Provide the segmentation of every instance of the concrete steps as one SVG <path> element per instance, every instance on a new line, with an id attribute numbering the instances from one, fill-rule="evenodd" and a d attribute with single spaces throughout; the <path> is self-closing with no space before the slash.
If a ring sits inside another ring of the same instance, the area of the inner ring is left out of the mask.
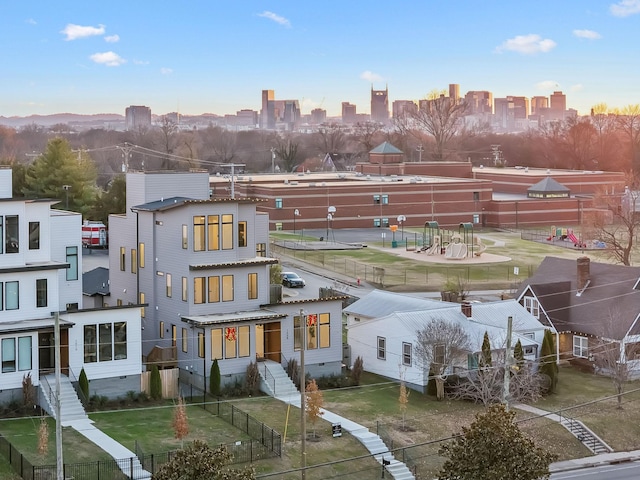
<path id="1" fill-rule="evenodd" d="M 282 366 L 276 362 L 267 360 L 263 362 L 258 363 L 258 367 L 261 380 L 260 385 L 261 391 L 273 397 L 280 398 L 295 395 L 299 395 L 299 391 L 296 385 L 291 380 Z"/>
<path id="2" fill-rule="evenodd" d="M 581 422 L 579 420 L 563 417 L 560 423 L 580 441 L 584 445 L 593 453 L 597 455 L 600 454 L 613 452 L 613 449 L 609 446 L 593 432 L 589 429 Z"/>
<path id="3" fill-rule="evenodd" d="M 61 416 L 60 420 L 63 426 L 69 426 L 71 422 L 81 420 L 88 420 L 88 416 L 70 380 L 67 376 L 62 375 L 60 378 L 60 402 Z M 44 409 L 54 418 L 56 418 L 55 397 L 56 384 L 55 375 L 47 375 L 41 378 L 40 386 L 40 390 L 46 401 L 43 405 Z"/>

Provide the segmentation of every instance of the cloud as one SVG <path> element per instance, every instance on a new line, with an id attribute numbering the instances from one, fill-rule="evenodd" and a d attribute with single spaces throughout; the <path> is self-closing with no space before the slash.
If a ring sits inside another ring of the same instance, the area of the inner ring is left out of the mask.
<path id="1" fill-rule="evenodd" d="M 582 84 L 576 84 L 574 85 L 573 85 L 569 88 L 571 92 L 578 92 L 584 89 Z"/>
<path id="2" fill-rule="evenodd" d="M 365 71 L 360 74 L 360 78 L 369 82 L 374 82 L 384 80 L 382 76 L 376 73 L 375 73 L 368 70 L 366 71 Z"/>
<path id="3" fill-rule="evenodd" d="M 25 21 L 28 24 L 33 25 L 37 25 L 37 22 L 32 18 L 30 18 Z"/>
<path id="4" fill-rule="evenodd" d="M 169 75 L 173 73 L 173 69 L 165 67 L 162 67 L 160 70 L 161 74 L 165 75 Z"/>
<path id="5" fill-rule="evenodd" d="M 574 29 L 572 33 L 575 37 L 593 40 L 602 38 L 601 34 L 595 31 L 586 29 Z"/>
<path id="6" fill-rule="evenodd" d="M 636 14 L 640 13 L 640 0 L 622 0 L 617 3 L 610 5 L 609 9 L 611 14 L 618 17 L 625 17 Z"/>
<path id="7" fill-rule="evenodd" d="M 495 49 L 498 53 L 502 53 L 504 51 L 512 51 L 523 54 L 534 54 L 542 52 L 547 52 L 551 50 L 556 46 L 556 42 L 550 39 L 542 39 L 538 34 L 531 34 L 527 35 L 519 35 L 513 38 L 507 40 Z"/>
<path id="8" fill-rule="evenodd" d="M 136 65 L 149 65 L 150 63 L 149 61 L 145 60 L 138 60 L 134 59 L 133 62 Z"/>
<path id="9" fill-rule="evenodd" d="M 66 26 L 60 33 L 66 35 L 65 41 L 69 41 L 87 37 L 100 35 L 104 35 L 105 31 L 104 25 L 99 25 L 98 27 L 88 26 L 83 26 L 72 24 L 67 24 Z"/>
<path id="10" fill-rule="evenodd" d="M 104 39 L 107 43 L 117 43 L 120 39 L 119 35 L 115 34 L 116 35 L 105 36 Z"/>
<path id="11" fill-rule="evenodd" d="M 286 27 L 291 27 L 290 21 L 284 17 L 269 11 L 265 11 L 257 15 L 260 17 L 266 18 Z"/>
<path id="12" fill-rule="evenodd" d="M 538 90 L 549 91 L 555 90 L 561 87 L 560 86 L 557 81 L 551 80 L 547 80 L 539 82 L 535 85 Z"/>
<path id="13" fill-rule="evenodd" d="M 93 54 L 89 58 L 96 63 L 101 64 L 112 67 L 115 66 L 119 66 L 127 61 L 117 54 L 111 51 L 108 52 L 98 53 Z"/>

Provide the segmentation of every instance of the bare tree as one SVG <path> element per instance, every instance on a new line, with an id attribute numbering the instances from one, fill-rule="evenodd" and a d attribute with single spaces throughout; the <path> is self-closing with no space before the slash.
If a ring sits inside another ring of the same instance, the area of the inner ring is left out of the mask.
<path id="1" fill-rule="evenodd" d="M 236 132 L 231 131 L 218 127 L 209 126 L 203 133 L 203 149 L 207 152 L 205 155 L 206 159 L 222 163 L 231 163 L 235 158 L 238 150 L 237 141 L 237 136 Z"/>
<path id="2" fill-rule="evenodd" d="M 169 156 L 174 150 L 174 138 L 178 128 L 176 124 L 166 115 L 161 118 L 160 130 L 162 137 L 163 149 L 167 155 L 162 160 L 161 169 L 167 170 L 171 168 L 171 160 Z"/>
<path id="3" fill-rule="evenodd" d="M 599 192 L 594 199 L 594 204 L 601 209 L 591 213 L 586 217 L 586 222 L 595 239 L 605 243 L 608 247 L 605 252 L 616 262 L 627 266 L 631 265 L 633 249 L 635 245 L 635 238 L 640 226 L 640 218 L 637 205 L 640 199 L 640 191 L 627 187 L 622 198 L 609 192 Z M 629 178 L 629 185 L 633 185 L 633 178 Z"/>
<path id="4" fill-rule="evenodd" d="M 628 144 L 629 158 L 630 162 L 628 168 L 632 170 L 635 176 L 640 176 L 640 104 L 626 105 L 623 109 L 614 111 L 616 118 L 616 122 L 627 138 Z"/>
<path id="5" fill-rule="evenodd" d="M 568 157 L 571 162 L 569 167 L 573 169 L 590 169 L 595 167 L 597 139 L 597 131 L 589 119 L 582 119 L 575 116 L 567 118 L 563 138 L 563 145 Z"/>
<path id="6" fill-rule="evenodd" d="M 317 150 L 322 154 L 331 153 L 337 153 L 341 152 L 345 145 L 346 141 L 346 137 L 343 126 L 338 124 L 322 125 L 315 134 L 316 142 L 315 142 Z"/>
<path id="7" fill-rule="evenodd" d="M 297 165 L 298 151 L 299 144 L 292 140 L 291 136 L 287 136 L 286 138 L 279 138 L 275 150 L 275 154 L 282 160 L 283 168 L 286 172 L 292 172 Z"/>
<path id="8" fill-rule="evenodd" d="M 442 398 L 444 381 L 443 375 L 456 364 L 464 360 L 470 348 L 470 343 L 468 335 L 465 330 L 460 324 L 449 322 L 441 318 L 435 318 L 417 332 L 415 351 L 416 361 L 424 370 L 433 372 L 438 392 L 437 397 Z"/>
<path id="9" fill-rule="evenodd" d="M 426 99 L 420 102 L 420 107 L 418 111 L 410 115 L 410 124 L 413 128 L 423 131 L 432 136 L 435 143 L 433 156 L 435 160 L 444 160 L 446 157 L 445 150 L 452 138 L 463 129 L 462 120 L 468 109 L 466 102 L 462 99 L 457 99 L 445 96 L 445 94 L 437 91 L 433 91 L 428 95 Z"/>
<path id="10" fill-rule="evenodd" d="M 601 335 L 592 351 L 597 373 L 608 376 L 613 384 L 617 398 L 617 408 L 622 410 L 622 399 L 626 384 L 639 373 L 640 364 L 637 359 L 640 355 L 640 343 L 625 343 L 615 339 L 625 334 L 618 326 L 621 322 L 621 312 L 617 309 L 610 312 L 608 317 L 604 324 Z"/>

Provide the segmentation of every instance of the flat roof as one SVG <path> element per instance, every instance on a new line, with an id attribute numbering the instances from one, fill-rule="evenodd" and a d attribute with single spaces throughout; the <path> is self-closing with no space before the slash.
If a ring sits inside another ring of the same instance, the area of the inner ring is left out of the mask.
<path id="1" fill-rule="evenodd" d="M 488 173 L 500 175 L 535 176 L 547 175 L 560 176 L 574 176 L 578 174 L 591 175 L 600 175 L 604 174 L 611 175 L 624 175 L 624 172 L 617 172 L 597 170 L 579 170 L 557 169 L 552 169 L 528 167 L 521 167 L 517 166 L 513 167 L 500 167 L 483 166 L 479 167 L 473 167 L 473 173 Z"/>

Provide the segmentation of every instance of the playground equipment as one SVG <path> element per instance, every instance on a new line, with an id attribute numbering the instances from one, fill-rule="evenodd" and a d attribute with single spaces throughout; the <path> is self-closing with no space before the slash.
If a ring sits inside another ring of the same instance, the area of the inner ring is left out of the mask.
<path id="1" fill-rule="evenodd" d="M 479 256 L 486 250 L 486 245 L 482 244 L 480 238 L 474 236 L 473 223 L 467 222 L 459 224 L 458 234 L 452 235 L 451 240 L 445 250 L 445 258 L 450 259 L 461 259 L 470 255 Z"/>
<path id="2" fill-rule="evenodd" d="M 587 245 L 579 239 L 571 228 L 563 228 L 552 226 L 551 229 L 550 235 L 547 239 L 547 241 L 553 241 L 557 240 L 564 241 L 568 241 L 572 242 L 575 247 L 584 247 Z"/>
<path id="3" fill-rule="evenodd" d="M 462 259 L 467 257 L 468 251 L 467 243 L 463 243 L 463 239 L 461 235 L 457 234 L 454 234 L 451 239 L 452 240 L 447 246 L 445 250 L 445 258 L 450 259 Z"/>

